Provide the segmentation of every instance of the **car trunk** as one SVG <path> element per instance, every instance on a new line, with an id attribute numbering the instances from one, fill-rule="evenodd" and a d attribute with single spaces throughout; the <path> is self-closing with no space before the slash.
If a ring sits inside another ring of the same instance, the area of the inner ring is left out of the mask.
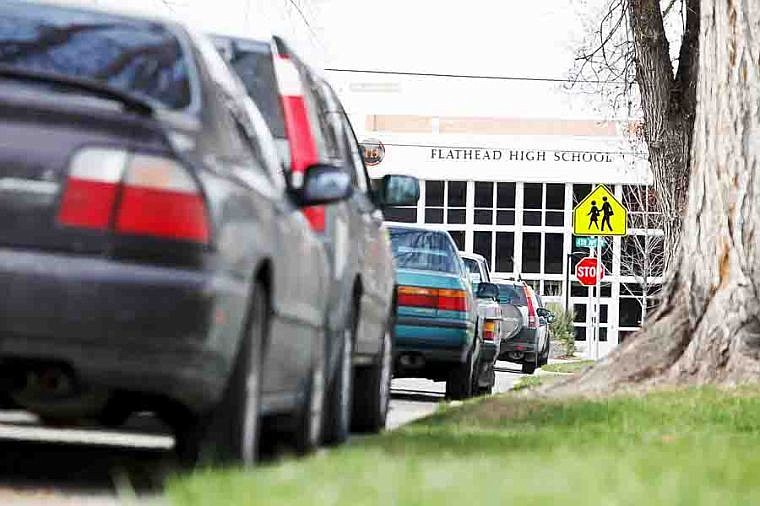
<path id="1" fill-rule="evenodd" d="M 465 290 L 464 284 L 459 276 L 437 272 L 430 272 L 408 269 L 397 269 L 396 276 L 397 287 L 405 286 L 435 289 L 458 290 Z M 399 313 L 410 316 L 436 318 L 437 317 L 453 317 L 452 311 L 442 310 L 430 307 L 420 307 L 404 306 L 399 308 Z"/>
<path id="2" fill-rule="evenodd" d="M 83 105 L 62 95 L 55 100 L 55 93 L 42 94 L 22 93 L 23 88 L 3 86 L 0 90 L 0 247 L 34 248 L 48 250 L 93 253 L 106 252 L 111 244 L 111 234 L 106 230 L 73 228 L 61 225 L 58 219 L 61 195 L 65 191 L 70 159 L 82 147 L 102 147 L 128 149 L 138 147 L 156 152 L 166 152 L 169 148 L 165 138 L 153 119 L 123 112 L 117 109 Z"/>

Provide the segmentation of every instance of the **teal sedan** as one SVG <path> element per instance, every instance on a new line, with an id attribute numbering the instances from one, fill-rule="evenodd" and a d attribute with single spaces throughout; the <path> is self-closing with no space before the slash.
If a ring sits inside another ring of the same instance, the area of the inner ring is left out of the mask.
<path id="1" fill-rule="evenodd" d="M 473 395 L 482 346 L 482 337 L 479 327 L 477 302 L 467 271 L 458 255 L 456 247 L 448 232 L 395 224 L 389 227 L 396 266 L 396 319 L 394 327 L 394 377 L 418 377 L 446 382 L 447 398 L 464 399 Z M 496 288 L 482 282 L 477 290 L 485 292 Z"/>

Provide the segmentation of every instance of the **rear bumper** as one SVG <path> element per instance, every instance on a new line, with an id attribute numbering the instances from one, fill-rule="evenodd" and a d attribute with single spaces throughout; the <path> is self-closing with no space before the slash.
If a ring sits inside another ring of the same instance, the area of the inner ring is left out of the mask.
<path id="1" fill-rule="evenodd" d="M 0 309 L 0 363 L 24 361 L 55 362 L 70 367 L 78 381 L 89 386 L 168 397 L 195 411 L 207 409 L 219 398 L 232 364 L 243 323 L 247 300 L 245 283 L 204 272 L 158 266 L 147 266 L 98 258 L 0 249 L 0 291 L 4 296 Z"/>
<path id="2" fill-rule="evenodd" d="M 395 350 L 418 351 L 433 356 L 447 357 L 453 352 L 464 355 L 471 345 L 474 328 L 473 322 L 461 319 L 425 318 L 409 317 L 403 316 L 397 318 L 393 334 Z"/>
<path id="3" fill-rule="evenodd" d="M 537 347 L 537 329 L 531 329 L 523 327 L 517 335 L 510 339 L 501 341 L 501 352 L 510 351 L 514 351 L 535 352 Z"/>

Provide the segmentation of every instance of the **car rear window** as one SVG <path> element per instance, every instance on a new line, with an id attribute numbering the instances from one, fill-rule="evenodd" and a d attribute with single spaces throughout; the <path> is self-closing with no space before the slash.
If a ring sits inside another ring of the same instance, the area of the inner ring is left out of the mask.
<path id="1" fill-rule="evenodd" d="M 527 301 L 523 287 L 519 285 L 498 284 L 499 294 L 499 302 L 503 304 L 511 304 L 521 306 L 527 306 Z"/>
<path id="2" fill-rule="evenodd" d="M 231 66 L 241 79 L 249 95 L 257 105 L 274 137 L 282 139 L 286 138 L 286 132 L 272 57 L 271 50 L 268 44 L 262 43 L 229 40 L 222 38 L 216 38 L 218 48 L 229 42 L 232 49 L 225 54 Z"/>
<path id="3" fill-rule="evenodd" d="M 478 264 L 475 260 L 468 258 L 463 258 L 464 263 L 468 270 L 470 274 L 476 274 L 480 279 L 480 270 Z"/>
<path id="4" fill-rule="evenodd" d="M 157 103 L 169 109 L 184 109 L 190 105 L 192 97 L 188 62 L 180 42 L 170 30 L 158 23 L 131 19 L 100 12 L 93 12 L 53 6 L 16 2 L 1 2 L 0 7 L 0 65 L 24 70 L 92 80 Z"/>
<path id="5" fill-rule="evenodd" d="M 459 273 L 457 252 L 447 235 L 441 232 L 398 228 L 391 228 L 390 233 L 394 257 L 399 268 L 431 271 L 458 274 Z"/>

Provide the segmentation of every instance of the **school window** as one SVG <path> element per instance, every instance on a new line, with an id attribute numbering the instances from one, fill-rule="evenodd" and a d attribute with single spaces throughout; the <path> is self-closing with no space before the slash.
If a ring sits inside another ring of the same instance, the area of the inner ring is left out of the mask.
<path id="1" fill-rule="evenodd" d="M 540 273 L 541 267 L 541 234 L 533 232 L 526 232 L 522 234 L 522 273 Z"/>
<path id="2" fill-rule="evenodd" d="M 496 273 L 514 273 L 514 232 L 494 232 L 490 230 L 486 231 L 477 230 L 473 232 L 473 252 L 481 255 L 487 260 L 492 271 Z"/>
<path id="3" fill-rule="evenodd" d="M 592 190 L 592 184 L 573 184 L 573 207 L 578 204 L 590 194 Z"/>
<path id="4" fill-rule="evenodd" d="M 465 230 L 450 230 L 448 231 L 455 243 L 459 251 L 465 251 Z"/>
<path id="5" fill-rule="evenodd" d="M 524 200 L 523 223 L 526 226 L 538 226 L 542 225 L 543 192 L 543 185 L 539 183 L 524 183 Z"/>
<path id="6" fill-rule="evenodd" d="M 488 231 L 475 231 L 473 235 L 473 252 L 482 256 L 488 261 L 489 265 L 493 265 L 492 258 L 492 232 Z"/>
<path id="7" fill-rule="evenodd" d="M 544 258 L 544 273 L 549 274 L 563 274 L 563 263 L 564 259 L 563 248 L 564 238 L 563 234 L 547 233 L 545 235 Z"/>
<path id="8" fill-rule="evenodd" d="M 425 181 L 425 210 L 424 219 L 425 223 L 434 224 L 451 224 L 464 225 L 466 221 L 467 181 Z"/>
<path id="9" fill-rule="evenodd" d="M 424 219 L 425 223 L 435 224 L 444 222 L 444 195 L 445 181 L 425 181 L 425 215 Z"/>
<path id="10" fill-rule="evenodd" d="M 545 226 L 564 226 L 565 189 L 565 184 L 546 184 L 546 205 Z"/>
<path id="11" fill-rule="evenodd" d="M 496 238 L 496 258 L 493 264 L 496 272 L 514 272 L 514 232 L 496 232 L 495 236 Z"/>
<path id="12" fill-rule="evenodd" d="M 515 225 L 515 205 L 516 183 L 500 183 L 502 182 L 496 184 L 496 203 L 497 207 L 496 214 L 496 225 Z"/>
<path id="13" fill-rule="evenodd" d="M 490 182 L 475 182 L 474 187 L 475 196 L 474 203 L 475 207 L 474 212 L 474 223 L 481 225 L 492 225 L 494 220 L 494 183 Z"/>
<path id="14" fill-rule="evenodd" d="M 657 210 L 657 206 L 656 195 L 652 186 L 641 185 L 623 185 L 622 202 L 629 212 L 629 223 L 631 228 L 649 230 L 658 229 L 662 228 L 663 224 L 662 216 Z"/>
<path id="15" fill-rule="evenodd" d="M 523 185 L 524 193 L 524 200 L 523 223 L 526 226 L 539 226 L 560 227 L 564 227 L 565 188 L 565 184 L 556 184 L 526 183 Z"/>

